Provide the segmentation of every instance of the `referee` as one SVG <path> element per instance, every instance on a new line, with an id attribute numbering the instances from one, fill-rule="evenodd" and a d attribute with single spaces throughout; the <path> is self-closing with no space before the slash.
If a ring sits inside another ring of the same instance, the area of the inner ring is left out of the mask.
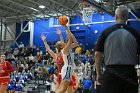
<path id="1" fill-rule="evenodd" d="M 95 49 L 95 60 L 97 77 L 97 81 L 101 83 L 102 84 L 101 89 L 101 93 L 138 93 L 138 80 L 136 71 L 134 67 L 139 60 L 137 60 L 140 56 L 140 33 L 128 25 L 127 26 L 126 22 L 128 18 L 128 9 L 124 6 L 120 6 L 116 9 L 115 14 L 116 24 L 104 30 L 98 40 Z M 105 67 L 105 71 L 103 75 L 102 75 L 100 67 L 102 66 L 100 65 L 102 56 L 104 56 Z"/>

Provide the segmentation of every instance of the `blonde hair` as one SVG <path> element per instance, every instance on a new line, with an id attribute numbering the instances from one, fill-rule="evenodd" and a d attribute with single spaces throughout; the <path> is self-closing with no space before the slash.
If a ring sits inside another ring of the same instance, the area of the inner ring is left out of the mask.
<path id="1" fill-rule="evenodd" d="M 61 42 L 59 41 L 57 42 L 56 42 L 55 46 L 59 53 L 62 49 L 61 46 Z"/>

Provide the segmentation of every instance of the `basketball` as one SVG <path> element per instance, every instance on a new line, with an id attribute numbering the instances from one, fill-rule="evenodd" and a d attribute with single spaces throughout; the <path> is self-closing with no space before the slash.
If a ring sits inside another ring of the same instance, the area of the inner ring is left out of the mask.
<path id="1" fill-rule="evenodd" d="M 68 22 L 68 20 L 66 16 L 60 16 L 58 20 L 60 25 L 66 25 Z"/>

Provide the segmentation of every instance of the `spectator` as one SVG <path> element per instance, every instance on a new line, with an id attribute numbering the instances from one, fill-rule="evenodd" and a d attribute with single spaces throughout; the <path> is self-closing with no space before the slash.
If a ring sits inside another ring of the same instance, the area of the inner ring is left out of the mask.
<path id="1" fill-rule="evenodd" d="M 24 57 L 24 48 L 19 48 L 19 55 L 17 56 L 21 57 Z"/>
<path id="2" fill-rule="evenodd" d="M 82 49 L 79 45 L 75 50 L 76 55 L 77 54 L 80 54 L 82 51 Z"/>
<path id="3" fill-rule="evenodd" d="M 90 93 L 91 91 L 92 86 L 92 82 L 89 77 L 90 76 L 86 76 L 84 81 L 83 82 L 83 93 Z"/>
<path id="4" fill-rule="evenodd" d="M 18 48 L 15 48 L 13 53 L 14 57 L 17 57 L 19 52 Z"/>
<path id="5" fill-rule="evenodd" d="M 46 80 L 46 87 L 47 91 L 45 92 L 49 92 L 51 89 L 51 83 L 49 79 L 47 82 Z"/>
<path id="6" fill-rule="evenodd" d="M 20 42 L 19 48 L 24 48 L 24 46 L 23 42 Z"/>
<path id="7" fill-rule="evenodd" d="M 24 50 L 24 57 L 30 56 L 30 51 L 28 47 L 27 46 Z"/>
<path id="8" fill-rule="evenodd" d="M 91 66 L 89 62 L 87 60 L 85 66 L 85 71 L 84 76 L 92 77 L 91 76 Z"/>
<path id="9" fill-rule="evenodd" d="M 6 58 L 8 56 L 10 56 L 8 55 L 13 53 L 13 49 L 12 48 L 8 48 L 5 53 Z"/>
<path id="10" fill-rule="evenodd" d="M 50 81 L 51 84 L 51 93 L 55 93 L 55 86 L 54 75 L 51 75 L 50 78 L 51 83 Z"/>

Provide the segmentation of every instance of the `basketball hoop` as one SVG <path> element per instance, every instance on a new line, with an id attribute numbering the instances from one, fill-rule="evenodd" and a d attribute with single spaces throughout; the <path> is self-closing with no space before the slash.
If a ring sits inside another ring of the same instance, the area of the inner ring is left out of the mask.
<path id="1" fill-rule="evenodd" d="M 89 23 L 93 22 L 92 21 L 92 15 L 94 11 L 95 8 L 88 3 L 86 2 L 80 2 L 79 7 L 81 11 L 82 15 L 82 20 L 84 24 Z"/>

